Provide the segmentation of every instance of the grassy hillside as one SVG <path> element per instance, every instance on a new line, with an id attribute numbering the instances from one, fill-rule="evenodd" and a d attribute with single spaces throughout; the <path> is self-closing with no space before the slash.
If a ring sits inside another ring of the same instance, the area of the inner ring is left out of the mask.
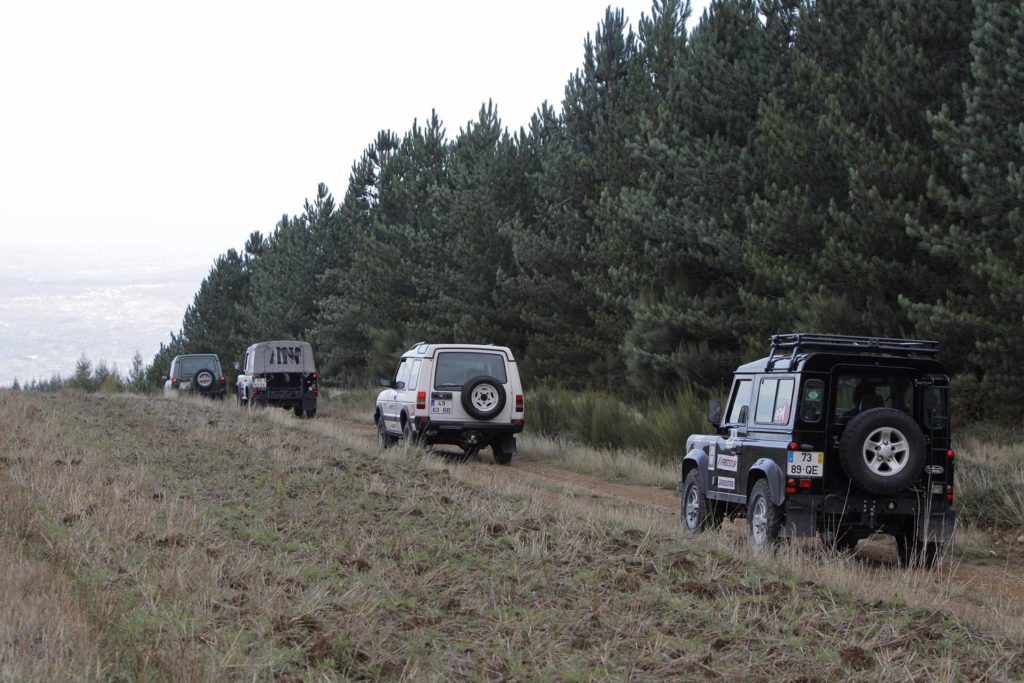
<path id="1" fill-rule="evenodd" d="M 950 606 L 940 577 L 924 579 L 882 568 L 871 582 L 835 561 L 790 551 L 778 561 L 748 556 L 722 538 L 682 539 L 662 513 L 558 495 L 502 476 L 509 469 L 478 462 L 461 465 L 398 450 L 381 457 L 368 430 L 347 431 L 331 420 L 298 421 L 279 411 L 249 413 L 210 402 L 119 396 L 0 393 L 0 562 L 10 578 L 0 583 L 0 678 L 14 680 L 406 679 L 543 680 L 730 678 L 778 680 L 1022 678 L 1024 674 L 1019 614 L 979 616 Z"/>

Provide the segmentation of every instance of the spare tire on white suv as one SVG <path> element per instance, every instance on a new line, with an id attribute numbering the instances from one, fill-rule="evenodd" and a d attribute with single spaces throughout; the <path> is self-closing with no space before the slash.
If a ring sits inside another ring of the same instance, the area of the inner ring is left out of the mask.
<path id="1" fill-rule="evenodd" d="M 385 449 L 401 438 L 407 446 L 418 444 L 452 444 L 460 446 L 469 457 L 484 447 L 491 447 L 496 462 L 508 465 L 516 448 L 515 435 L 524 429 L 524 396 L 515 358 L 509 348 L 487 345 L 457 344 L 429 344 L 421 341 L 404 353 L 393 378 L 380 380 L 385 389 L 377 397 L 374 416 L 378 429 L 378 444 Z"/>

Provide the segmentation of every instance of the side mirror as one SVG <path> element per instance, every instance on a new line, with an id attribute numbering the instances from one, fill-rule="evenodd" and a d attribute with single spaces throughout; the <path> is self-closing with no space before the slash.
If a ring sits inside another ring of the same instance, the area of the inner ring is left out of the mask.
<path id="1" fill-rule="evenodd" d="M 394 388 L 393 385 L 394 384 L 392 380 L 387 378 L 381 378 L 379 381 L 380 386 L 390 388 Z"/>
<path id="2" fill-rule="evenodd" d="M 708 418 L 710 423 L 716 428 L 720 426 L 721 422 L 721 402 L 717 400 L 709 400 L 708 405 Z"/>
<path id="3" fill-rule="evenodd" d="M 404 390 L 407 384 L 403 381 L 397 381 L 393 382 L 392 387 L 396 390 Z"/>
<path id="4" fill-rule="evenodd" d="M 166 374 L 161 376 L 163 381 L 167 381 L 169 378 L 170 377 Z"/>
<path id="5" fill-rule="evenodd" d="M 241 369 L 241 364 L 237 361 L 233 363 L 234 370 L 236 371 L 240 371 Z"/>

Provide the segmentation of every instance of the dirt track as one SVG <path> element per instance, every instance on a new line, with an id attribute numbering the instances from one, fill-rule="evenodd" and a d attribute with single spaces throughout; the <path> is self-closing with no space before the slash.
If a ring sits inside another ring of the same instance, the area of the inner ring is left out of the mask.
<path id="1" fill-rule="evenodd" d="M 1013 535 L 993 533 L 988 546 L 987 557 L 969 556 L 955 549 L 952 559 L 944 565 L 950 581 L 961 587 L 956 593 L 964 600 L 970 602 L 970 594 L 979 591 L 1001 596 L 1024 607 L 1024 543 L 1019 543 Z M 611 499 L 664 510 L 666 515 L 679 516 L 679 497 L 675 492 L 648 486 L 614 483 L 592 476 L 549 465 L 513 459 L 510 467 L 494 468 L 503 475 L 512 479 L 539 480 L 560 486 L 577 495 Z M 855 556 L 866 564 L 887 571 L 892 571 L 897 561 L 894 543 L 890 537 L 881 536 L 861 542 Z M 745 534 L 745 521 L 741 519 L 725 523 L 725 533 Z M 341 421 L 346 428 L 366 432 L 376 431 L 371 425 L 347 421 Z M 482 463 L 489 460 L 489 453 L 476 457 Z M 807 539 L 806 543 L 816 543 L 816 539 Z"/>

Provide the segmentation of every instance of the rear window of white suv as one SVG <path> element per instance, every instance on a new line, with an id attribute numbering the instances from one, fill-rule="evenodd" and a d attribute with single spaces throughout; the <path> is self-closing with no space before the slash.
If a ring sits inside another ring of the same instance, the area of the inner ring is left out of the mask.
<path id="1" fill-rule="evenodd" d="M 499 354 L 474 352 L 444 352 L 438 354 L 435 376 L 435 389 L 452 389 L 461 387 L 470 379 L 483 375 L 489 376 L 498 380 L 503 384 L 507 382 L 507 378 L 503 356 Z"/>

